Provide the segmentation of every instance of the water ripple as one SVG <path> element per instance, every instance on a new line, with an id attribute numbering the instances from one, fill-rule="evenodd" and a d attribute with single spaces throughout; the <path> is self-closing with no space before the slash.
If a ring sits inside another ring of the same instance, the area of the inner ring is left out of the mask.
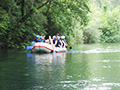
<path id="1" fill-rule="evenodd" d="M 86 50 L 76 51 L 72 52 L 68 51 L 67 53 L 87 53 L 85 54 L 90 53 L 116 53 L 114 52 L 119 53 L 120 53 L 120 49 L 111 49 L 107 48 L 109 49 L 99 48 L 95 48 L 97 49 Z"/>

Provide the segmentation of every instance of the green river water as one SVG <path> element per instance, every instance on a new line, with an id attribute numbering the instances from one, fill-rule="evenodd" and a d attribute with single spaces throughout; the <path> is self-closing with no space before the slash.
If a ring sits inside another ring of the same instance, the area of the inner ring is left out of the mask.
<path id="1" fill-rule="evenodd" d="M 120 90 L 120 44 L 89 44 L 87 45 L 75 45 L 74 44 L 73 49 L 77 51 L 75 52 L 68 51 L 67 53 L 60 53 L 52 54 L 54 53 L 42 54 L 34 54 L 29 52 L 25 50 L 16 50 L 10 49 L 8 50 L 0 49 L 0 90 Z"/>

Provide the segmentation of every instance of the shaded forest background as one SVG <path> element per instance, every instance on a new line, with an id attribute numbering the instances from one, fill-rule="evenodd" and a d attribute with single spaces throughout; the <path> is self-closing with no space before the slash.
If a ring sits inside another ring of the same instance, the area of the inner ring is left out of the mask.
<path id="1" fill-rule="evenodd" d="M 94 43 L 115 43 L 120 42 L 120 1 L 118 0 L 0 0 L 0 47 L 5 48 L 24 48 L 28 45 L 30 45 L 31 41 L 33 41 L 36 35 L 55 35 L 57 31 L 58 33 L 59 31 L 60 35 L 65 35 L 67 40 L 69 44 L 73 44 Z"/>

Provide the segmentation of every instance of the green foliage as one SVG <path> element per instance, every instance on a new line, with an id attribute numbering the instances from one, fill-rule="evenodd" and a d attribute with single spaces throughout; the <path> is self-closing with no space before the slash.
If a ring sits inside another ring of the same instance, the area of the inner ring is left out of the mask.
<path id="1" fill-rule="evenodd" d="M 1 31 L 0 29 L 0 35 L 3 35 L 8 32 L 5 31 L 8 29 L 8 25 L 10 22 L 9 17 L 5 10 L 0 7 L 0 27 Z"/>
<path id="2" fill-rule="evenodd" d="M 50 31 L 49 32 L 52 36 L 54 33 L 52 32 L 58 32 L 62 35 L 65 35 L 67 37 L 67 41 L 70 43 L 76 43 L 78 44 L 83 43 L 83 30 L 82 30 L 84 26 L 86 26 L 88 22 L 88 17 L 87 15 L 89 11 L 89 8 L 87 4 L 88 2 L 88 0 L 74 0 L 76 1 L 70 0 L 58 0 L 53 2 L 53 6 L 50 10 L 49 23 L 48 23 L 50 27 L 49 28 Z M 55 8 L 55 7 L 56 4 L 56 7 L 59 7 L 57 8 Z"/>
<path id="3" fill-rule="evenodd" d="M 44 11 L 40 10 L 36 10 L 36 7 L 40 5 L 39 4 L 43 3 L 43 1 L 37 0 L 38 1 L 30 0 L 25 0 L 23 7 L 22 4 L 21 0 L 14 0 L 8 1 L 10 0 L 4 0 L 4 1 L 2 0 L 0 4 L 3 7 L 0 7 L 0 46 L 4 48 L 21 48 L 19 47 L 25 48 L 25 46 L 27 46 L 33 39 L 34 41 L 35 35 L 39 34 L 41 35 L 45 35 L 46 33 L 45 29 L 44 28 L 44 24 L 47 24 L 47 20 L 46 16 L 42 13 Z M 18 25 L 16 28 L 16 24 L 20 22 L 18 21 L 23 17 L 22 15 L 23 11 L 25 16 L 31 9 L 34 9 L 35 11 L 36 12 L 29 17 L 28 16 L 26 22 L 22 23 L 22 25 L 18 27 Z M 23 8 L 23 10 L 20 9 Z M 7 4 L 7 8 L 6 6 Z"/>
<path id="4" fill-rule="evenodd" d="M 104 25 L 102 29 L 101 30 L 103 34 L 101 37 L 103 38 L 101 38 L 103 42 L 109 42 L 107 43 L 113 42 L 111 43 L 117 42 L 119 38 L 118 35 L 120 31 L 120 22 L 119 24 L 120 20 L 120 16 L 119 18 L 120 10 L 120 8 L 118 7 L 115 8 L 111 10 L 107 11 L 107 14 L 106 12 L 104 16 L 105 20 L 103 18 L 103 23 Z"/>
<path id="5" fill-rule="evenodd" d="M 100 37 L 102 33 L 101 34 L 100 28 L 104 27 L 103 26 L 101 18 L 99 18 L 100 13 L 101 14 L 98 10 L 99 9 L 95 6 L 96 5 L 92 3 L 92 5 L 90 5 L 91 11 L 88 15 L 89 17 L 89 21 L 87 26 L 85 27 L 84 28 L 84 43 L 96 43 L 100 42 Z"/>
<path id="6" fill-rule="evenodd" d="M 100 42 L 100 37 L 101 33 L 99 29 L 99 28 L 103 27 L 102 26 L 100 22 L 100 20 L 96 19 L 94 20 L 93 18 L 92 21 L 89 22 L 88 26 L 85 27 L 84 34 L 84 43 L 96 43 Z M 97 23 L 94 23 L 95 22 Z"/>
<path id="7" fill-rule="evenodd" d="M 99 41 L 103 43 L 112 43 L 119 42 L 120 38 L 119 36 L 120 28 L 120 16 L 119 18 L 120 12 L 120 8 L 119 6 L 115 7 L 113 7 L 111 2 L 104 0 L 102 0 L 100 6 L 96 6 L 96 4 L 97 0 L 94 4 L 93 0 L 91 6 L 90 4 L 91 12 L 92 13 L 88 14 L 90 18 L 89 24 L 84 28 L 87 28 L 87 30 L 85 30 L 85 42 L 88 43 L 89 43 L 89 40 L 93 42 L 97 42 Z M 90 32 L 94 31 L 93 32 L 93 33 Z M 87 35 L 86 33 L 87 31 Z"/>
<path id="8" fill-rule="evenodd" d="M 6 47 L 9 48 L 17 48 L 21 47 L 25 48 L 32 40 L 34 40 L 35 36 L 39 34 L 40 35 L 47 35 L 45 34 L 51 35 L 55 35 L 56 31 L 60 33 L 60 35 L 65 35 L 68 42 L 68 43 L 72 44 L 76 43 L 77 44 L 88 43 L 92 43 L 103 42 L 101 43 L 108 42 L 106 43 L 120 42 L 120 19 L 119 14 L 120 16 L 120 10 L 119 1 L 115 1 L 119 3 L 116 3 L 112 0 L 108 1 L 104 0 L 50 0 L 52 1 L 48 3 L 42 8 L 38 9 L 41 5 L 45 3 L 47 0 L 0 0 L 1 1 L 0 6 L 0 46 L 4 48 Z"/>
<path id="9" fill-rule="evenodd" d="M 79 16 L 76 20 L 76 18 L 72 18 L 72 25 L 70 26 L 71 30 L 71 33 L 70 34 L 74 37 L 72 37 L 74 40 L 73 41 L 70 39 L 72 43 L 74 41 L 74 43 L 79 44 L 83 44 L 83 38 L 84 40 L 83 35 L 83 27 L 80 22 L 81 20 L 81 18 Z M 78 21 L 79 21 L 79 22 L 78 23 Z"/>

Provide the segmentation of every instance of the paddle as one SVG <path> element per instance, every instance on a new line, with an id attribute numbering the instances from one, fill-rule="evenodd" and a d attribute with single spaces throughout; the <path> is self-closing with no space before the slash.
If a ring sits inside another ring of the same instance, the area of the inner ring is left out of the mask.
<path id="1" fill-rule="evenodd" d="M 68 46 L 66 47 L 72 51 L 70 52 L 76 52 L 76 51 L 72 49 L 72 46 Z"/>
<path id="2" fill-rule="evenodd" d="M 53 54 L 55 54 L 56 53 L 54 45 L 53 47 L 52 45 L 53 49 Z"/>
<path id="3" fill-rule="evenodd" d="M 49 36 L 49 39 L 51 44 L 53 48 L 53 54 L 55 54 L 56 53 L 55 48 L 53 44 L 53 39 L 52 41 L 51 36 Z"/>
<path id="4" fill-rule="evenodd" d="M 71 52 L 77 52 L 75 50 L 71 49 Z"/>
<path id="5" fill-rule="evenodd" d="M 55 52 L 57 51 L 53 50 L 53 54 L 57 53 Z"/>
<path id="6" fill-rule="evenodd" d="M 67 49 L 72 49 L 72 47 L 70 46 L 66 46 Z"/>
<path id="7" fill-rule="evenodd" d="M 35 43 L 35 41 L 32 41 L 31 44 L 32 46 L 27 46 L 26 48 L 27 50 L 31 50 L 32 48 Z"/>
<path id="8" fill-rule="evenodd" d="M 32 48 L 32 46 L 27 46 L 26 48 L 27 50 L 31 50 Z"/>

